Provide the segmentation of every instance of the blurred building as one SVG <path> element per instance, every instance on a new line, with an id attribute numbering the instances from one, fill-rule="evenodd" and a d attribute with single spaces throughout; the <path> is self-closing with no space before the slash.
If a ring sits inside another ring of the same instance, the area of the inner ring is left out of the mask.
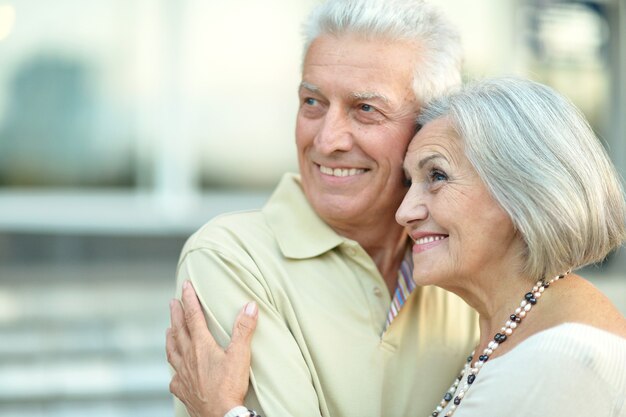
<path id="1" fill-rule="evenodd" d="M 167 387 L 169 376 L 162 347 L 168 318 L 167 303 L 173 293 L 176 259 L 186 236 L 214 215 L 226 211 L 260 207 L 283 172 L 297 170 L 294 135 L 301 54 L 300 26 L 315 0 L 235 0 L 228 2 L 209 0 L 57 0 L 51 3 L 34 0 L 0 0 L 0 417 L 19 416 L 161 416 L 172 415 Z M 461 29 L 466 53 L 465 78 L 507 74 L 523 75 L 552 86 L 572 99 L 586 115 L 624 177 L 626 174 L 626 0 L 581 1 L 533 0 L 442 0 L 438 3 Z M 589 272 L 626 312 L 626 255 L 621 253 Z"/>

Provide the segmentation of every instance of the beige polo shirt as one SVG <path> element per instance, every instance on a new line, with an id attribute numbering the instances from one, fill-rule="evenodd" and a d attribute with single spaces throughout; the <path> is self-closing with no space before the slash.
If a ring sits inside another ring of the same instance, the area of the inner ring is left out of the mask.
<path id="1" fill-rule="evenodd" d="M 235 317 L 246 302 L 253 300 L 259 304 L 259 320 L 252 347 L 251 387 L 245 403 L 267 417 L 297 416 L 380 417 L 428 415 L 451 384 L 475 342 L 477 333 L 476 315 L 456 296 L 434 287 L 417 287 L 387 330 L 382 334 L 391 299 L 383 279 L 371 258 L 357 242 L 339 236 L 317 216 L 305 198 L 297 176 L 289 174 L 284 177 L 263 210 L 222 215 L 209 222 L 189 239 L 182 252 L 177 272 L 178 296 L 183 281 L 189 279 L 193 282 L 205 311 L 209 329 L 221 345 L 227 345 Z M 177 402 L 176 416 L 187 415 L 182 405 Z"/>

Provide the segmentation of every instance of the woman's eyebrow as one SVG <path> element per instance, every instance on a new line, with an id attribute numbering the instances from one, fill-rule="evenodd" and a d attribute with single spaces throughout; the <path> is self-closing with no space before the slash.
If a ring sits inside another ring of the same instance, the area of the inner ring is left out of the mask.
<path id="1" fill-rule="evenodd" d="M 418 167 L 419 169 L 423 168 L 424 165 L 430 161 L 436 159 L 442 159 L 446 161 L 449 161 L 443 155 L 439 154 L 432 154 L 428 156 L 427 156 L 419 161 L 418 163 Z"/>

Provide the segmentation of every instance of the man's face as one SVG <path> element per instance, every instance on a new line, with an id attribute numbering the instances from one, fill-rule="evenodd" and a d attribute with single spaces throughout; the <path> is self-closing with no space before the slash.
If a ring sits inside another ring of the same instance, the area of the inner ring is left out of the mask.
<path id="1" fill-rule="evenodd" d="M 311 44 L 305 58 L 299 95 L 300 103 L 296 127 L 296 138 L 301 176 L 305 194 L 317 213 L 334 228 L 375 222 L 394 215 L 406 191 L 403 181 L 402 161 L 409 142 L 415 132 L 415 123 L 418 107 L 412 88 L 417 46 L 407 42 L 392 42 L 377 40 L 366 40 L 352 36 L 321 36 Z"/>

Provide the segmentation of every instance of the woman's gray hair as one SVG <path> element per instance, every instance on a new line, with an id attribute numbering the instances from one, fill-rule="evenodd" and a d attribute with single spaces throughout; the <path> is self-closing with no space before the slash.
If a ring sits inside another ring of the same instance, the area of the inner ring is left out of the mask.
<path id="1" fill-rule="evenodd" d="M 305 53 L 316 38 L 323 35 L 341 36 L 347 34 L 361 35 L 365 39 L 378 39 L 407 41 L 415 43 L 415 52 L 419 57 L 414 73 L 413 88 L 416 97 L 422 104 L 442 94 L 452 87 L 458 86 L 461 82 L 462 48 L 458 31 L 437 9 L 422 0 L 328 0 L 315 8 L 309 16 L 304 26 L 305 43 L 304 48 Z"/>
<path id="2" fill-rule="evenodd" d="M 450 95 L 436 99 L 424 108 L 418 120 L 420 126 L 443 117 L 447 118 L 464 143 L 466 155 L 493 196 L 509 215 L 515 227 L 526 243 L 524 272 L 534 279 L 549 277 L 602 260 L 626 239 L 626 205 L 619 177 L 604 149 L 581 113 L 570 101 L 550 88 L 532 81 L 513 78 L 498 78 L 476 82 Z"/>

